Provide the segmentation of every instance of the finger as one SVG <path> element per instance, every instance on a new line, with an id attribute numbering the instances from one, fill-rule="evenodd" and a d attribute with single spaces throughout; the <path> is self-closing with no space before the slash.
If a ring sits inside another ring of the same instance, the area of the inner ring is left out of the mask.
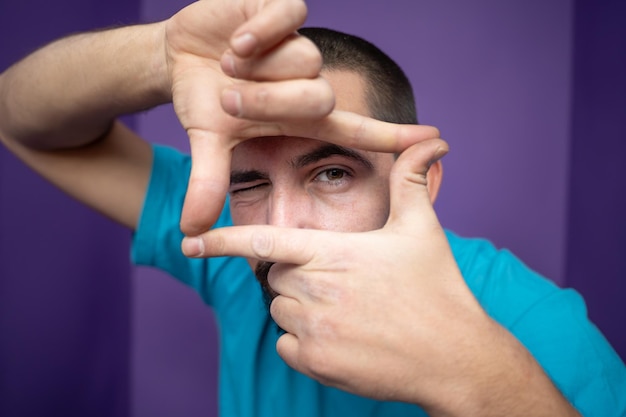
<path id="1" fill-rule="evenodd" d="M 304 78 L 315 78 L 319 75 L 322 65 L 322 57 L 316 46 L 309 39 L 293 33 L 278 46 L 265 54 L 246 58 L 240 58 L 231 50 L 226 50 L 221 59 L 221 67 L 224 73 L 234 78 L 259 81 L 271 81 Z"/>
<path id="2" fill-rule="evenodd" d="M 437 128 L 425 125 L 395 124 L 381 121 L 354 113 L 341 111 L 335 111 L 317 124 L 317 130 L 314 139 L 324 140 L 347 147 L 378 152 L 401 152 L 411 145 L 428 139 L 439 138 L 440 134 Z M 294 136 L 301 136 L 302 132 L 294 132 Z"/>
<path id="3" fill-rule="evenodd" d="M 245 5 L 249 8 L 245 10 L 246 16 L 250 18 L 233 33 L 230 43 L 231 48 L 236 55 L 246 58 L 256 53 L 262 53 L 272 48 L 303 25 L 308 11 L 303 0 L 275 0 L 267 3 L 259 12 L 257 4 Z"/>
<path id="4" fill-rule="evenodd" d="M 290 263 L 274 263 L 269 272 L 267 277 L 267 281 L 272 290 L 281 295 L 295 299 L 300 299 L 301 292 L 299 289 L 301 286 L 301 281 L 298 274 L 298 268 L 301 266 Z"/>
<path id="5" fill-rule="evenodd" d="M 276 349 L 279 356 L 291 367 L 297 371 L 303 372 L 303 369 L 298 362 L 299 342 L 298 337 L 295 335 L 290 333 L 286 333 L 280 336 L 276 344 Z"/>
<path id="6" fill-rule="evenodd" d="M 440 139 L 431 139 L 411 146 L 401 154 L 392 169 L 390 176 L 390 213 L 386 228 L 392 227 L 400 231 L 411 233 L 425 227 L 440 227 L 432 205 L 427 186 L 427 173 L 430 166 L 446 154 L 448 150 L 448 146 L 446 142 Z"/>
<path id="7" fill-rule="evenodd" d="M 331 232 L 276 227 L 261 225 L 254 226 L 239 226 L 219 228 L 212 230 L 195 237 L 188 237 L 183 240 L 182 249 L 185 255 L 193 257 L 208 257 L 237 256 L 256 259 L 264 261 L 302 265 L 311 261 L 315 255 L 316 241 L 326 233 Z"/>
<path id="8" fill-rule="evenodd" d="M 288 80 L 279 82 L 259 83 L 238 83 L 224 90 L 221 101 L 222 107 L 228 114 L 241 118 L 252 119 L 259 121 L 269 121 L 280 120 L 284 122 L 304 120 L 319 120 L 331 112 L 334 106 L 334 94 L 332 89 L 325 79 L 319 77 L 312 80 Z"/>
<path id="9" fill-rule="evenodd" d="M 282 103 L 282 108 L 278 110 L 281 105 L 272 94 L 272 90 L 268 90 L 264 98 L 265 106 L 249 100 L 244 103 L 242 113 L 252 114 L 256 117 L 267 119 L 275 118 L 284 121 L 273 123 L 260 123 L 250 122 L 241 128 L 240 135 L 244 138 L 251 138 L 267 136 L 287 136 L 302 137 L 321 140 L 342 146 L 377 152 L 401 152 L 413 144 L 430 139 L 439 138 L 440 133 L 437 128 L 430 126 L 387 123 L 354 113 L 335 110 L 329 115 L 322 119 L 316 119 L 312 116 L 307 120 L 308 113 L 317 115 L 321 112 L 312 105 L 305 110 L 301 109 L 293 109 L 298 101 L 298 97 L 293 97 L 291 106 Z M 300 119 L 289 119 L 289 111 L 297 111 Z M 285 94 L 291 93 L 287 90 Z M 270 109 L 265 107 L 275 107 Z"/>
<path id="10" fill-rule="evenodd" d="M 195 129 L 188 130 L 192 160 L 192 167 L 187 191 L 182 212 L 180 226 L 183 233 L 190 236 L 195 236 L 210 229 L 217 219 L 223 207 L 230 180 L 230 169 L 231 153 L 229 149 L 221 144 L 220 140 L 213 134 Z"/>
<path id="11" fill-rule="evenodd" d="M 280 294 L 271 301 L 270 308 L 270 314 L 272 318 L 280 328 L 289 333 L 295 334 L 299 334 L 299 329 L 301 321 L 299 317 L 301 309 L 300 304 L 296 299 Z"/>

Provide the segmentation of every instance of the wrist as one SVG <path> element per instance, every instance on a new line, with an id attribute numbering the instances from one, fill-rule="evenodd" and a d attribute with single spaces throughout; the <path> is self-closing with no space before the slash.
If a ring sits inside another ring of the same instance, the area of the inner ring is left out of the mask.
<path id="1" fill-rule="evenodd" d="M 494 321 L 490 320 L 482 337 L 484 341 L 473 349 L 471 355 L 465 357 L 463 366 L 459 367 L 459 376 L 453 379 L 434 406 L 427 410 L 431 416 L 498 416 L 502 415 L 515 416 L 533 415 L 538 416 L 579 416 L 552 382 L 543 369 L 526 348 L 510 333 Z"/>
<path id="2" fill-rule="evenodd" d="M 148 68 L 149 73 L 147 75 L 148 79 L 152 81 L 152 89 L 157 100 L 161 103 L 171 102 L 172 98 L 171 85 L 171 78 L 169 73 L 169 69 L 167 61 L 166 40 L 166 28 L 167 20 L 147 25 L 147 29 L 152 31 L 151 59 Z"/>

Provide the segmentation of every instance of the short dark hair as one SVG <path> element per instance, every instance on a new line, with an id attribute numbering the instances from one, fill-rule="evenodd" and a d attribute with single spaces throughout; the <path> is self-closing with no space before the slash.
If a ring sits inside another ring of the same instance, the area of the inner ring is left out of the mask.
<path id="1" fill-rule="evenodd" d="M 329 70 L 343 70 L 352 71 L 362 76 L 365 80 L 367 85 L 365 90 L 367 105 L 373 117 L 383 121 L 402 124 L 418 124 L 417 115 L 412 86 L 409 80 L 399 65 L 386 54 L 373 44 L 359 37 L 325 28 L 310 27 L 297 30 L 300 34 L 310 39 L 320 49 L 323 60 L 323 68 Z"/>

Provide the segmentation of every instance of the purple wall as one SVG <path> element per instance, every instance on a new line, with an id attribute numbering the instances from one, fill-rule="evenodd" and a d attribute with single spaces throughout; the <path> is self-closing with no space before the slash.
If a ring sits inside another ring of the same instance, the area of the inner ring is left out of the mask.
<path id="1" fill-rule="evenodd" d="M 483 236 L 514 251 L 530 265 L 563 285 L 578 287 L 589 302 L 590 314 L 625 358 L 626 344 L 620 327 L 626 311 L 617 296 L 626 293 L 624 254 L 626 247 L 626 224 L 619 215 L 625 212 L 623 159 L 626 155 L 624 53 L 618 62 L 613 51 L 624 51 L 624 6 L 608 2 L 557 0 L 549 2 L 508 1 L 436 2 L 401 0 L 382 2 L 311 0 L 309 24 L 331 27 L 361 35 L 381 46 L 404 67 L 414 84 L 421 122 L 438 126 L 453 149 L 444 161 L 445 179 L 437 208 L 444 225 L 464 235 Z M 215 415 L 216 337 L 212 314 L 194 293 L 161 273 L 137 267 L 128 281 L 126 233 L 72 203 L 36 178 L 4 151 L 0 149 L 0 416 L 7 410 L 28 410 L 21 415 L 37 415 L 36 399 L 64 411 L 64 415 L 99 415 L 91 407 L 106 415 L 123 415 L 130 395 L 132 417 L 182 415 L 191 416 Z M 163 18 L 186 4 L 181 0 L 143 0 L 125 10 L 116 3 L 65 2 L 41 3 L 46 19 L 35 20 L 30 5 L 0 3 L 0 39 L 21 39 L 2 48 L 1 68 L 42 42 L 69 31 L 134 20 L 137 14 L 146 22 Z M 187 149 L 186 139 L 168 105 L 135 118 L 136 126 L 148 139 Z M 129 319 L 133 321 L 130 348 L 127 333 Z M 111 270 L 103 272 L 102 259 Z M 70 16 L 60 10 L 75 10 Z M 128 389 L 128 372 L 133 380 Z"/>
<path id="2" fill-rule="evenodd" d="M 626 308 L 624 302 L 626 291 L 626 220 L 626 133 L 626 24 L 626 2 L 615 0 L 602 2 L 602 8 L 593 0 L 577 0 L 574 38 L 576 46 L 574 53 L 574 88 L 572 104 L 572 136 L 569 198 L 567 282 L 585 295 L 590 316 L 605 334 L 626 361 Z"/>
<path id="3" fill-rule="evenodd" d="M 123 417 L 129 415 L 130 405 L 129 351 L 130 341 L 130 266 L 128 260 L 128 232 L 78 204 L 47 184 L 0 147 L 0 416 L 82 416 Z M 39 0 L 30 2 L 0 1 L 0 71 L 33 49 L 53 39 L 72 32 L 137 20 L 138 4 L 119 0 L 109 2 L 66 0 L 51 2 Z"/>
<path id="4" fill-rule="evenodd" d="M 360 35 L 378 44 L 401 64 L 414 84 L 421 122 L 437 125 L 453 150 L 444 160 L 445 174 L 444 186 L 437 207 L 443 223 L 461 234 L 488 237 L 499 245 L 509 247 L 534 267 L 560 283 L 564 283 L 565 239 L 572 39 L 572 2 L 565 0 L 546 2 L 456 2 L 452 9 L 449 2 L 417 2 L 413 0 L 378 2 L 317 0 L 309 2 L 309 25 L 328 26 Z M 169 321 L 178 321 L 172 334 L 158 330 L 135 335 L 135 346 L 158 345 L 159 355 L 134 366 L 135 371 L 150 370 L 135 388 L 142 395 L 135 400 L 136 417 L 143 417 L 162 407 L 177 407 L 188 410 L 195 404 L 203 408 L 207 398 L 199 396 L 190 402 L 187 389 L 199 390 L 197 386 L 187 385 L 182 389 L 180 380 L 170 378 L 168 391 L 180 393 L 178 397 L 158 398 L 165 382 L 151 383 L 150 378 L 155 372 L 176 376 L 166 356 L 170 349 L 198 351 L 194 320 L 207 321 L 207 314 L 201 312 L 200 300 L 193 294 L 184 294 L 178 284 L 148 271 L 139 271 L 137 294 L 142 300 L 163 300 L 151 311 L 144 309 L 135 317 L 137 326 L 154 328 L 166 310 L 171 311 Z M 138 118 L 139 129 L 146 137 L 186 149 L 185 136 L 168 107 Z M 144 0 L 144 9 L 156 16 L 167 16 L 173 3 Z M 202 379 L 207 357 L 177 357 L 176 362 L 202 361 L 201 369 L 192 378 Z M 172 292 L 187 299 L 183 306 L 174 301 L 166 301 Z M 203 349 L 209 352 L 214 346 L 212 340 L 203 340 Z M 205 380 L 203 390 L 212 394 L 213 384 Z M 135 358 L 142 357 L 141 349 L 135 349 Z M 194 309 L 201 313 L 193 320 Z"/>
<path id="5" fill-rule="evenodd" d="M 563 282 L 564 236 L 566 200 L 569 99 L 571 79 L 571 2 L 567 0 L 544 2 L 511 1 L 431 2 L 400 0 L 390 2 L 326 1 L 310 2 L 311 18 L 309 24 L 331 26 L 361 35 L 379 45 L 400 63 L 414 84 L 420 122 L 437 126 L 451 146 L 451 152 L 444 160 L 444 184 L 437 206 L 443 225 L 464 235 L 488 237 L 497 244 L 510 248 L 534 267 L 558 282 Z M 356 7 L 361 9 L 358 18 L 352 17 Z"/>

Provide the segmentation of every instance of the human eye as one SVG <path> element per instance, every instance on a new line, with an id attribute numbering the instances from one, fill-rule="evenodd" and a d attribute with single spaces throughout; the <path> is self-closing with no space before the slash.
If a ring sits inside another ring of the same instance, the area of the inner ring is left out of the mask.
<path id="1" fill-rule="evenodd" d="M 236 187 L 231 187 L 230 191 L 229 192 L 232 196 L 239 195 L 243 195 L 252 193 L 252 192 L 261 190 L 262 188 L 268 185 L 268 184 L 263 182 L 263 183 L 250 184 Z"/>
<path id="2" fill-rule="evenodd" d="M 315 182 L 325 183 L 327 185 L 334 185 L 336 186 L 344 184 L 353 175 L 347 170 L 342 168 L 336 167 L 332 167 L 324 169 L 317 174 L 314 179 Z"/>

